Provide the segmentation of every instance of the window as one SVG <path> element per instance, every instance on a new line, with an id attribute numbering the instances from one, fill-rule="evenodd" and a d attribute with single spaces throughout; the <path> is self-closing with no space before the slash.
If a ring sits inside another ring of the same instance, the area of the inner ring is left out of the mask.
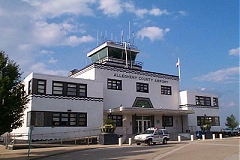
<path id="1" fill-rule="evenodd" d="M 172 127 L 173 125 L 173 117 L 171 116 L 162 116 L 162 126 L 165 127 Z"/>
<path id="2" fill-rule="evenodd" d="M 216 126 L 220 126 L 220 121 L 218 116 L 214 117 L 213 118 L 213 124 Z"/>
<path id="3" fill-rule="evenodd" d="M 218 103 L 218 98 L 213 98 L 213 106 L 217 106 L 215 107 L 219 106 Z"/>
<path id="4" fill-rule="evenodd" d="M 107 81 L 107 88 L 109 89 L 118 90 L 122 90 L 122 81 L 121 80 L 109 79 Z"/>
<path id="5" fill-rule="evenodd" d="M 63 86 L 64 86 L 62 82 L 53 82 L 53 94 L 56 95 L 63 95 Z"/>
<path id="6" fill-rule="evenodd" d="M 52 118 L 53 116 L 52 121 L 53 122 L 52 125 L 55 126 L 60 126 L 60 113 L 53 113 L 53 114 Z"/>
<path id="7" fill-rule="evenodd" d="M 149 98 L 137 97 L 135 100 L 135 101 L 132 107 L 149 108 L 153 108 L 153 106 L 150 99 Z"/>
<path id="8" fill-rule="evenodd" d="M 201 126 L 207 123 L 207 122 L 211 124 L 211 126 L 220 126 L 220 124 L 219 117 L 217 116 L 197 116 L 197 126 Z"/>
<path id="9" fill-rule="evenodd" d="M 74 113 L 70 112 L 50 112 L 32 111 L 27 113 L 27 126 L 33 125 L 36 127 L 41 127 L 58 126 L 65 127 L 69 126 L 76 127 L 83 126 L 87 126 L 87 113 L 75 112 Z"/>
<path id="10" fill-rule="evenodd" d="M 67 83 L 67 96 L 76 96 L 77 92 L 77 86 L 78 85 L 74 84 L 69 83 L 68 85 Z"/>
<path id="11" fill-rule="evenodd" d="M 70 113 L 69 116 L 69 123 L 70 121 L 69 125 L 72 126 L 76 126 L 77 124 L 77 114 L 75 113 Z"/>
<path id="12" fill-rule="evenodd" d="M 87 113 L 81 113 L 79 114 L 79 118 L 78 125 L 81 126 L 87 126 Z"/>
<path id="13" fill-rule="evenodd" d="M 28 112 L 27 115 L 27 126 L 33 125 L 34 126 L 39 127 L 44 126 L 44 112 L 36 111 L 34 112 Z"/>
<path id="14" fill-rule="evenodd" d="M 53 126 L 87 126 L 87 113 L 53 113 Z"/>
<path id="15" fill-rule="evenodd" d="M 37 94 L 46 94 L 46 80 L 39 80 L 38 78 L 37 83 Z"/>
<path id="16" fill-rule="evenodd" d="M 55 82 L 57 81 L 53 82 L 53 94 L 56 95 L 70 96 L 79 97 L 87 97 L 87 84 L 70 83 L 66 82 Z"/>
<path id="17" fill-rule="evenodd" d="M 161 85 L 161 94 L 164 95 L 171 95 L 172 94 L 171 91 L 171 86 L 165 86 Z"/>
<path id="18" fill-rule="evenodd" d="M 31 79 L 28 83 L 28 94 L 32 94 L 32 81 Z"/>
<path id="19" fill-rule="evenodd" d="M 60 116 L 61 114 L 60 125 L 63 126 L 68 126 L 69 124 L 69 117 L 68 113 L 61 113 Z"/>
<path id="20" fill-rule="evenodd" d="M 108 115 L 108 118 L 113 120 L 115 122 L 116 126 L 123 126 L 122 122 L 123 118 L 122 120 L 122 115 Z"/>
<path id="21" fill-rule="evenodd" d="M 195 97 L 196 101 L 196 105 L 205 106 L 211 106 L 211 98 L 209 97 L 197 96 Z"/>
<path id="22" fill-rule="evenodd" d="M 31 124 L 31 120 L 32 116 L 31 118 L 31 112 L 27 112 L 27 126 L 30 126 Z"/>
<path id="23" fill-rule="evenodd" d="M 139 92 L 149 93 L 149 89 L 148 84 L 145 83 L 141 83 L 137 82 L 136 85 L 136 91 Z"/>
<path id="24" fill-rule="evenodd" d="M 79 84 L 79 96 L 82 97 L 87 97 L 87 85 L 85 84 Z"/>
<path id="25" fill-rule="evenodd" d="M 33 79 L 29 81 L 28 84 L 28 94 L 46 94 L 46 80 L 38 79 Z"/>

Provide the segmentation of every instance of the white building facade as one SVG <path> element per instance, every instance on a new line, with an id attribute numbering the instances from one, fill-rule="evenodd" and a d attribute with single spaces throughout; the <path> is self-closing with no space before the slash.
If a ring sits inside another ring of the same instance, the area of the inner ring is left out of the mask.
<path id="1" fill-rule="evenodd" d="M 219 131 L 221 130 L 220 126 L 219 107 L 218 100 L 218 96 L 215 94 L 205 93 L 201 92 L 181 91 L 180 94 L 180 105 L 182 109 L 190 110 L 194 110 L 196 112 L 193 114 L 189 114 L 188 117 L 189 132 L 193 132 L 201 130 L 200 126 L 204 125 L 208 121 L 211 125 L 211 131 Z"/>
<path id="2" fill-rule="evenodd" d="M 84 133 L 90 130 L 92 131 L 96 131 L 95 136 L 98 132 L 98 128 L 102 123 L 103 100 L 102 83 L 90 80 L 69 78 L 70 77 L 64 77 L 49 75 L 42 74 L 32 73 L 24 79 L 25 89 L 28 95 L 30 100 L 24 113 L 24 122 L 22 127 L 17 129 L 12 132 L 13 134 L 18 135 L 24 134 L 25 135 L 29 133 L 30 126 L 33 126 L 32 135 L 32 139 L 58 139 L 88 135 L 90 133 Z M 23 139 L 27 139 L 26 135 Z"/>
<path id="3" fill-rule="evenodd" d="M 32 73 L 24 79 L 25 87 L 30 99 L 28 106 L 24 113 L 24 123 L 22 127 L 13 131 L 13 133 L 28 133 L 30 126 L 34 126 L 32 131 L 33 139 L 52 139 L 67 138 L 83 136 L 86 131 L 90 134 L 95 135 L 100 133 L 100 126 L 103 125 L 103 120 L 110 118 L 116 122 L 116 128 L 115 133 L 126 138 L 141 132 L 150 127 L 167 128 L 170 133 L 175 134 L 185 132 L 198 130 L 198 119 L 203 116 L 215 118 L 219 118 L 218 107 L 212 107 L 212 105 L 205 107 L 191 107 L 196 105 L 195 99 L 195 94 L 187 92 L 181 92 L 179 97 L 179 77 L 174 75 L 165 74 L 142 70 L 142 63 L 135 61 L 136 57 L 139 52 L 137 48 L 126 43 L 106 42 L 89 52 L 87 56 L 91 58 L 92 63 L 81 70 L 75 69 L 71 71 L 69 77 L 64 77 L 49 75 Z M 214 104 L 214 99 L 211 99 L 211 104 Z M 217 96 L 209 96 L 214 97 L 216 102 Z M 218 127 L 213 126 L 213 129 L 218 129 Z"/>

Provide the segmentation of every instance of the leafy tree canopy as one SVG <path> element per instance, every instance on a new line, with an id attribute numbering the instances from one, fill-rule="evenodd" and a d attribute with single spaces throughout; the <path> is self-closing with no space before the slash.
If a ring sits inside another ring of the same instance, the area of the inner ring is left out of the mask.
<path id="1" fill-rule="evenodd" d="M 234 129 L 238 126 L 238 122 L 235 118 L 233 114 L 231 114 L 230 117 L 227 117 L 225 125 L 231 129 L 233 130 Z"/>
<path id="2" fill-rule="evenodd" d="M 22 118 L 24 110 L 25 110 L 25 106 L 28 102 L 28 99 L 26 95 L 24 90 L 24 86 L 21 82 L 20 78 L 21 78 L 22 73 L 20 73 L 20 67 L 13 61 L 8 58 L 4 51 L 0 51 L 0 135 L 1 135 L 6 132 L 11 132 L 12 130 L 22 126 L 23 118 Z"/>

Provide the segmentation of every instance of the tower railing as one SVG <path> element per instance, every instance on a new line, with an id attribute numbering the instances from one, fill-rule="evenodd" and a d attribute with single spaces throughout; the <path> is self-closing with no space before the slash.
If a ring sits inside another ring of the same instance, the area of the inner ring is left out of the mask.
<path id="1" fill-rule="evenodd" d="M 106 57 L 100 60 L 98 60 L 98 63 L 105 64 L 111 63 L 112 65 L 112 63 L 124 65 L 126 64 L 126 60 L 119 59 L 111 57 Z M 130 59 L 127 63 L 129 64 L 127 65 L 131 67 L 129 68 L 135 68 L 142 69 L 143 63 L 144 62 L 136 61 L 130 61 Z"/>

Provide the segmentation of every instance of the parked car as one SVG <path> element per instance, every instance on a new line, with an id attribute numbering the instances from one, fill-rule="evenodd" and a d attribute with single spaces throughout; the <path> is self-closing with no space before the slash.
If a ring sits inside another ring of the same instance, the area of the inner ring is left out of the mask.
<path id="1" fill-rule="evenodd" d="M 140 145 L 141 143 L 145 143 L 149 145 L 155 144 L 158 143 L 167 144 L 167 140 L 168 142 L 170 138 L 167 130 L 165 129 L 151 128 L 149 128 L 141 134 L 135 136 L 134 139 L 136 141 L 137 145 Z"/>
<path id="2" fill-rule="evenodd" d="M 229 128 L 224 128 L 226 129 L 222 129 L 222 132 L 223 130 L 225 137 L 226 135 L 231 136 L 239 136 L 240 135 L 240 131 L 239 128 L 235 129 L 233 129 L 233 130 Z"/>

